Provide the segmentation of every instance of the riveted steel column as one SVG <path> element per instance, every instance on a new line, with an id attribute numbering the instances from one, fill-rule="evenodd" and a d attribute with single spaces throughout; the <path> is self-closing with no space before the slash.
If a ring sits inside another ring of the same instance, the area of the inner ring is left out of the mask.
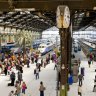
<path id="1" fill-rule="evenodd" d="M 67 96 L 67 88 L 68 82 L 67 84 L 68 79 L 67 81 L 68 75 L 68 64 L 67 66 L 68 62 L 68 42 L 67 44 L 68 38 L 68 34 L 67 29 L 62 28 L 60 29 L 59 30 L 61 42 L 61 74 L 60 87 L 60 96 Z"/>

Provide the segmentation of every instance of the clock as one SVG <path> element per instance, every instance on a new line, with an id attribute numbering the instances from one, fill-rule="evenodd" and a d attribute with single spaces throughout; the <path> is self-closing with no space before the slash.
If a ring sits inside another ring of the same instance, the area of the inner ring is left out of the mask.
<path id="1" fill-rule="evenodd" d="M 56 16 L 56 20 L 57 26 L 58 28 L 62 28 L 63 25 L 62 26 L 62 22 L 63 24 L 60 10 L 60 7 L 57 7 Z"/>
<path id="2" fill-rule="evenodd" d="M 65 5 L 64 9 L 63 22 L 63 26 L 64 28 L 68 28 L 70 24 L 70 12 L 68 7 L 66 6 Z"/>
<path id="3" fill-rule="evenodd" d="M 70 12 L 68 7 L 63 5 L 61 5 L 57 7 L 56 15 L 57 27 L 60 28 L 68 28 L 70 23 Z"/>

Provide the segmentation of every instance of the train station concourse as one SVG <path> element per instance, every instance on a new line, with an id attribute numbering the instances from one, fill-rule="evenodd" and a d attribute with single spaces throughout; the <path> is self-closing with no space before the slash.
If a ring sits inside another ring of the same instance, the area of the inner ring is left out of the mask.
<path id="1" fill-rule="evenodd" d="M 0 0 L 0 96 L 96 96 L 96 0 Z"/>

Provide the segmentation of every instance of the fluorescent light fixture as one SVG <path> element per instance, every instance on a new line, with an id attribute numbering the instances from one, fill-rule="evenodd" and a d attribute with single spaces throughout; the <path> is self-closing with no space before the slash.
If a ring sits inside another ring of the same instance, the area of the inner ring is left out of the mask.
<path id="1" fill-rule="evenodd" d="M 24 10 L 23 13 L 21 10 L 20 14 L 25 14 Z"/>
<path id="2" fill-rule="evenodd" d="M 28 14 L 30 14 L 30 11 L 24 11 Z"/>
<path id="3" fill-rule="evenodd" d="M 36 11 L 36 9 L 34 8 L 18 8 L 17 10 L 17 8 L 13 10 L 18 11 Z"/>
<path id="4" fill-rule="evenodd" d="M 16 11 L 22 11 L 22 9 L 13 9 Z"/>
<path id="5" fill-rule="evenodd" d="M 33 18 L 38 18 L 40 17 L 36 15 L 35 14 Z"/>
<path id="6" fill-rule="evenodd" d="M 26 10 L 31 11 L 36 11 L 36 9 L 34 8 L 29 8 Z"/>
<path id="7" fill-rule="evenodd" d="M 96 10 L 96 6 L 95 7 L 94 5 L 93 10 Z"/>

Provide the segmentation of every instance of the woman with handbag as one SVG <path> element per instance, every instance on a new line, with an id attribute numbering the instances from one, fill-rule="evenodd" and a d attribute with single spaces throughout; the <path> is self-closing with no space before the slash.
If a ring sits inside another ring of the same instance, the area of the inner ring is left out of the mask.
<path id="1" fill-rule="evenodd" d="M 25 81 L 24 83 L 23 81 L 22 85 L 21 89 L 22 87 L 22 92 L 24 95 L 27 88 Z"/>

